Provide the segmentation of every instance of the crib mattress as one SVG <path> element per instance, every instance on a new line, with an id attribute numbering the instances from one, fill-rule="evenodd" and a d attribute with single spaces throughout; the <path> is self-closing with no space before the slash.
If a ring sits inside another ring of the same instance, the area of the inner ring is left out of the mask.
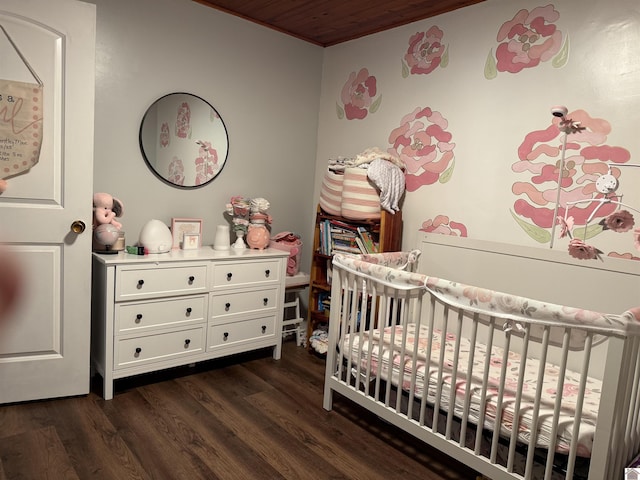
<path id="1" fill-rule="evenodd" d="M 420 400 L 425 394 L 430 405 L 435 405 L 438 381 L 437 366 L 431 364 L 428 369 L 426 358 L 428 339 L 428 328 L 421 325 L 417 332 L 416 324 L 408 324 L 405 351 L 401 353 L 403 333 L 403 326 L 385 327 L 382 340 L 379 330 L 345 335 L 342 342 L 342 354 L 350 358 L 356 367 L 359 363 L 361 375 L 365 375 L 369 367 L 371 378 L 378 377 L 408 391 L 411 384 L 411 372 L 415 363 L 416 375 L 414 394 Z M 497 414 L 497 401 L 503 354 L 503 348 L 493 346 L 489 354 L 485 345 L 476 343 L 470 384 L 471 390 L 469 421 L 478 425 L 481 412 L 481 386 L 486 356 L 490 354 L 490 364 L 484 424 L 484 428 L 493 429 Z M 578 373 L 566 370 L 562 395 L 562 406 L 557 429 L 556 452 L 568 454 L 573 436 L 573 425 L 580 380 Z M 582 421 L 579 427 L 577 455 L 583 457 L 591 457 L 597 413 L 601 391 L 601 380 L 588 377 L 582 409 Z M 548 448 L 550 444 L 557 384 L 560 368 L 547 362 L 544 366 L 544 388 L 541 395 L 536 446 Z M 539 360 L 528 358 L 526 365 L 520 409 L 521 414 L 518 429 L 518 439 L 527 443 L 531 437 L 537 376 L 541 366 Z M 501 436 L 510 437 L 514 418 L 515 396 L 521 357 L 516 353 L 509 352 L 506 374 L 501 423 Z M 448 412 L 454 360 L 455 335 L 448 333 L 444 341 L 444 370 L 440 408 Z M 458 371 L 456 380 L 454 414 L 461 419 L 465 400 L 466 375 Z M 471 351 L 469 339 L 460 338 L 459 369 L 467 367 Z M 440 358 L 441 349 L 443 344 L 440 331 L 434 330 L 431 357 L 435 361 Z M 413 351 L 416 337 L 418 339 L 417 358 L 413 361 Z M 392 336 L 395 347 L 391 348 Z"/>

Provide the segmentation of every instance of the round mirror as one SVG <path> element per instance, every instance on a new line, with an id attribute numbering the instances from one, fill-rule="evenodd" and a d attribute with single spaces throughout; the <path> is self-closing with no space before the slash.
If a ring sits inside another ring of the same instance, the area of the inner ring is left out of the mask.
<path id="1" fill-rule="evenodd" d="M 148 109 L 143 118 L 140 129 L 139 140 L 142 153 L 149 168 L 162 180 L 174 186 L 185 188 L 197 188 L 211 182 L 221 171 L 227 159 L 229 146 L 227 131 L 223 121 L 219 114 L 208 102 L 197 96 L 186 93 L 171 93 L 156 100 Z"/>

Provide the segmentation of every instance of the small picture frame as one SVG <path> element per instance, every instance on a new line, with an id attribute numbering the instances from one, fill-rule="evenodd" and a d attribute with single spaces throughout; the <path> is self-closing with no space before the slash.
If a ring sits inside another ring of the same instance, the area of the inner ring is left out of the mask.
<path id="1" fill-rule="evenodd" d="M 185 233 L 186 234 L 196 234 L 198 235 L 196 248 L 200 248 L 201 244 L 202 227 L 203 223 L 202 219 L 192 218 L 172 218 L 171 230 L 173 239 L 173 249 L 179 249 L 183 243 Z"/>
<path id="2" fill-rule="evenodd" d="M 189 250 L 196 249 L 200 248 L 200 234 L 194 233 L 184 233 L 182 242 L 180 247 L 184 250 Z"/>

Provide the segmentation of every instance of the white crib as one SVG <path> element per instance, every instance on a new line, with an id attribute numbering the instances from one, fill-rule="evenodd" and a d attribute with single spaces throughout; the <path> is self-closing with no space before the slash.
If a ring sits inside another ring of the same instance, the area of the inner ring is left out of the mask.
<path id="1" fill-rule="evenodd" d="M 607 314 L 550 303 L 426 275 L 415 272 L 421 250 L 371 255 L 334 257 L 324 408 L 331 410 L 334 392 L 359 404 L 388 421 L 492 479 L 570 479 L 609 480 L 623 478 L 624 467 L 640 449 L 640 309 L 630 308 L 622 314 Z M 638 286 L 639 276 L 629 277 Z"/>

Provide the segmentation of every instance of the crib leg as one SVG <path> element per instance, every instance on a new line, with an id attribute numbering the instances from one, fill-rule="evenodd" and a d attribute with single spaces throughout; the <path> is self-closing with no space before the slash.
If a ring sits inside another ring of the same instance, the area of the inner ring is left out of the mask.
<path id="1" fill-rule="evenodd" d="M 328 411 L 332 411 L 333 395 L 333 391 L 331 388 L 327 388 L 325 387 L 324 391 L 323 404 L 323 408 Z"/>

